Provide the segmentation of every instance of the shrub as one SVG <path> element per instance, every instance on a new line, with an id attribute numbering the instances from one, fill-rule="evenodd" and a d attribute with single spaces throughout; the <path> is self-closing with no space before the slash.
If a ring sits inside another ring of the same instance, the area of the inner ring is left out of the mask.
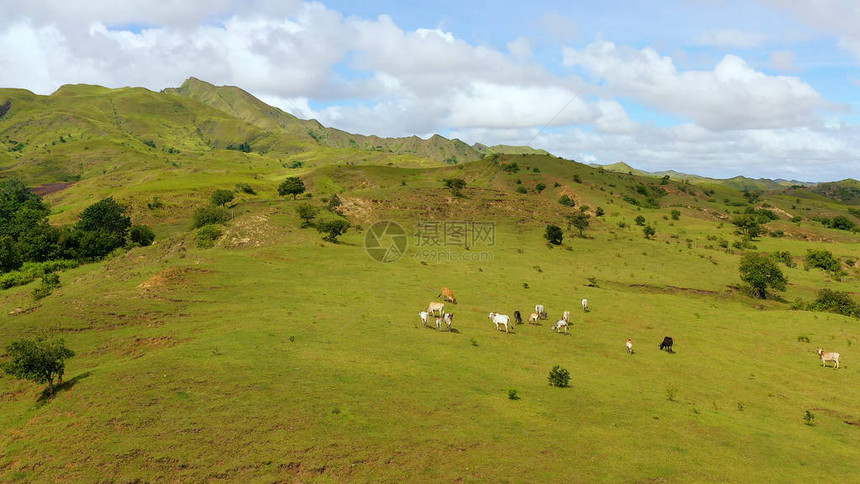
<path id="1" fill-rule="evenodd" d="M 551 244 L 556 245 L 560 245 L 563 240 L 563 233 L 561 228 L 557 226 L 549 223 L 546 227 L 544 236 L 547 241 Z"/>
<path id="2" fill-rule="evenodd" d="M 232 191 L 227 190 L 223 189 L 217 189 L 213 194 L 210 200 L 213 205 L 218 206 L 224 206 L 234 200 L 234 195 Z"/>
<path id="3" fill-rule="evenodd" d="M 860 305 L 851 298 L 847 292 L 835 291 L 828 289 L 823 289 L 818 292 L 816 300 L 810 305 L 810 309 L 818 311 L 826 311 L 841 314 L 847 316 L 860 318 Z"/>
<path id="4" fill-rule="evenodd" d="M 569 386 L 570 374 L 568 370 L 560 367 L 558 364 L 551 369 L 549 373 L 548 381 L 550 386 L 562 388 Z"/>
<path id="5" fill-rule="evenodd" d="M 155 235 L 149 227 L 144 225 L 136 225 L 131 227 L 129 234 L 130 241 L 134 244 L 141 246 L 147 246 L 151 245 L 155 238 Z"/>
<path id="6" fill-rule="evenodd" d="M 679 220 L 681 213 L 679 210 L 675 209 L 674 209 L 670 212 L 672 220 Z"/>
<path id="7" fill-rule="evenodd" d="M 810 410 L 806 410 L 803 419 L 805 424 L 809 426 L 814 426 L 814 424 L 815 414 Z"/>
<path id="8" fill-rule="evenodd" d="M 644 226 L 646 221 L 644 216 L 640 215 L 638 215 L 634 220 L 635 224 L 639 226 Z"/>
<path id="9" fill-rule="evenodd" d="M 517 185 L 516 191 L 517 193 L 526 194 L 527 192 L 526 186 L 520 185 L 518 187 Z"/>
<path id="10" fill-rule="evenodd" d="M 576 174 L 573 177 L 574 181 L 577 183 L 582 183 L 582 181 L 580 175 Z"/>
<path id="11" fill-rule="evenodd" d="M 443 182 L 446 188 L 450 189 L 453 195 L 457 197 L 461 196 L 461 191 L 466 185 L 466 181 L 462 179 L 458 178 L 450 178 L 448 179 L 444 179 Z"/>
<path id="12" fill-rule="evenodd" d="M 535 188 L 538 193 L 542 192 L 545 188 L 546 190 L 546 185 L 543 183 L 538 183 Z"/>
<path id="13" fill-rule="evenodd" d="M 280 184 L 278 188 L 278 192 L 279 196 L 293 195 L 294 200 L 297 195 L 301 194 L 305 192 L 305 186 L 301 178 L 297 177 L 288 177 Z"/>
<path id="14" fill-rule="evenodd" d="M 816 268 L 820 268 L 826 271 L 835 273 L 841 271 L 841 264 L 835 259 L 830 251 L 823 249 L 818 250 L 814 249 L 808 249 L 805 258 L 804 267 L 805 269 Z"/>
<path id="15" fill-rule="evenodd" d="M 768 254 L 750 253 L 746 253 L 742 259 L 739 268 L 741 279 L 751 287 L 753 295 L 758 298 L 765 299 L 767 296 L 767 289 L 772 288 L 779 291 L 784 291 L 787 284 L 787 280 L 772 258 Z"/>
<path id="16" fill-rule="evenodd" d="M 509 389 L 507 393 L 508 393 L 508 398 L 511 400 L 519 400 L 519 396 L 517 394 L 517 390 L 515 389 Z"/>
<path id="17" fill-rule="evenodd" d="M 850 231 L 850 230 L 854 229 L 855 225 L 853 221 L 842 215 L 838 215 L 832 219 L 831 224 L 831 228 Z"/>
<path id="18" fill-rule="evenodd" d="M 775 251 L 771 252 L 771 256 L 775 261 L 780 262 L 784 264 L 788 267 L 794 267 L 796 266 L 789 251 Z"/>
<path id="19" fill-rule="evenodd" d="M 575 201 L 565 194 L 564 194 L 559 198 L 558 203 L 570 207 L 574 207 L 575 205 Z"/>
<path id="20" fill-rule="evenodd" d="M 212 248 L 217 240 L 222 234 L 222 230 L 218 227 L 211 224 L 200 226 L 195 237 L 199 248 Z"/>
<path id="21" fill-rule="evenodd" d="M 310 226 L 313 219 L 319 212 L 319 208 L 312 205 L 308 203 L 304 203 L 296 206 L 296 211 L 300 219 L 302 219 L 302 227 L 306 227 Z"/>
<path id="22" fill-rule="evenodd" d="M 192 229 L 199 228 L 208 225 L 225 223 L 230 220 L 230 213 L 225 207 L 209 206 L 197 208 L 193 215 L 193 222 Z"/>
<path id="23" fill-rule="evenodd" d="M 5 348 L 10 358 L 0 366 L 6 373 L 19 379 L 27 379 L 39 384 L 48 382 L 49 388 L 49 394 L 53 395 L 55 390 L 54 379 L 58 378 L 61 383 L 64 372 L 65 360 L 74 356 L 75 352 L 65 347 L 64 340 L 49 340 L 39 337 L 34 340 L 24 339 L 12 342 Z"/>
<path id="24" fill-rule="evenodd" d="M 329 242 L 336 243 L 338 237 L 345 233 L 349 229 L 351 225 L 348 220 L 340 218 L 332 218 L 317 222 L 316 227 L 319 232 L 326 235 L 322 238 Z"/>
<path id="25" fill-rule="evenodd" d="M 605 213 L 605 212 L 603 208 L 598 206 L 597 208 L 596 206 L 595 215 L 596 217 L 600 217 L 604 215 Z"/>
<path id="26" fill-rule="evenodd" d="M 241 182 L 235 185 L 236 192 L 240 192 L 248 194 L 255 195 L 256 194 L 255 190 L 247 183 Z"/>
<path id="27" fill-rule="evenodd" d="M 649 239 L 656 234 L 656 230 L 651 226 L 650 225 L 646 225 L 643 229 L 643 233 L 646 239 Z"/>

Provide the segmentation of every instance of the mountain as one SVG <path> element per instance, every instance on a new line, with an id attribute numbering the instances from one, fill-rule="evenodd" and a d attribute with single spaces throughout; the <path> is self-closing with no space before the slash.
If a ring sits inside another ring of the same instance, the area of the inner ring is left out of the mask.
<path id="1" fill-rule="evenodd" d="M 814 183 L 780 179 L 774 180 L 761 178 L 755 179 L 739 176 L 726 179 L 718 179 L 680 172 L 674 170 L 651 172 L 636 169 L 623 162 L 605 165 L 591 164 L 589 166 L 598 167 L 611 171 L 649 177 L 662 177 L 667 176 L 675 180 L 683 180 L 698 184 L 717 184 L 733 188 L 742 191 L 775 191 L 794 186 L 814 186 Z"/>

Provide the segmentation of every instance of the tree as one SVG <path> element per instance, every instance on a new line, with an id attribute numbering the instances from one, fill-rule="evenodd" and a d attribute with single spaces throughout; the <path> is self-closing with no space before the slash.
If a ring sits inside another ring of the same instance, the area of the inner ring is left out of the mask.
<path id="1" fill-rule="evenodd" d="M 0 273 L 12 271 L 19 269 L 22 265 L 23 261 L 12 237 L 8 236 L 0 236 Z"/>
<path id="2" fill-rule="evenodd" d="M 644 226 L 645 224 L 645 217 L 641 215 L 638 215 L 634 220 L 635 224 L 639 226 Z"/>
<path id="3" fill-rule="evenodd" d="M 675 209 L 674 209 L 670 211 L 672 220 L 679 220 L 681 213 L 679 210 Z"/>
<path id="4" fill-rule="evenodd" d="M 217 189 L 213 194 L 210 200 L 213 205 L 220 206 L 224 206 L 234 200 L 234 195 L 232 191 L 224 189 Z"/>
<path id="5" fill-rule="evenodd" d="M 538 183 L 535 188 L 538 193 L 541 193 L 545 188 L 546 190 L 546 185 L 543 183 Z"/>
<path id="6" fill-rule="evenodd" d="M 843 215 L 838 215 L 832 219 L 831 224 L 831 228 L 848 231 L 853 230 L 855 226 L 854 222 L 847 217 Z"/>
<path id="7" fill-rule="evenodd" d="M 568 370 L 557 365 L 551 369 L 549 374 L 548 381 L 551 386 L 563 388 L 568 387 L 570 379 L 570 374 Z"/>
<path id="8" fill-rule="evenodd" d="M 547 224 L 544 236 L 547 241 L 551 244 L 556 245 L 561 245 L 563 238 L 563 233 L 561 228 L 557 226 L 552 224 Z"/>
<path id="9" fill-rule="evenodd" d="M 289 177 L 283 181 L 278 188 L 278 192 L 279 196 L 293 195 L 295 201 L 297 195 L 304 193 L 306 188 L 304 182 L 298 177 Z"/>
<path id="10" fill-rule="evenodd" d="M 80 216 L 80 221 L 76 224 L 76 228 L 85 231 L 103 231 L 124 240 L 131 226 L 131 222 L 130 217 L 126 216 L 126 207 L 122 206 L 111 197 L 108 197 L 87 207 Z"/>
<path id="11" fill-rule="evenodd" d="M 348 220 L 340 218 L 332 218 L 317 222 L 316 227 L 319 232 L 327 235 L 323 239 L 329 242 L 336 243 L 338 237 L 345 233 L 351 226 L 350 222 Z"/>
<path id="12" fill-rule="evenodd" d="M 564 194 L 559 198 L 558 203 L 570 207 L 574 207 L 575 205 L 575 200 L 571 198 L 566 194 Z"/>
<path id="13" fill-rule="evenodd" d="M 598 206 L 595 211 L 595 215 L 596 217 L 600 217 L 604 215 L 605 214 L 605 210 L 601 207 Z"/>
<path id="14" fill-rule="evenodd" d="M 741 280 L 749 284 L 752 289 L 754 296 L 761 299 L 767 298 L 767 289 L 772 288 L 778 291 L 785 291 L 787 284 L 787 280 L 775 262 L 768 254 L 760 253 L 747 253 L 742 258 L 739 268 Z"/>
<path id="15" fill-rule="evenodd" d="M 584 237 L 584 231 L 589 225 L 590 215 L 581 212 L 579 213 L 567 216 L 569 225 L 568 227 L 569 229 L 571 225 L 579 230 L 580 237 Z"/>
<path id="16" fill-rule="evenodd" d="M 17 240 L 21 235 L 43 219 L 49 214 L 50 210 L 43 202 L 39 196 L 29 191 L 25 184 L 18 179 L 12 178 L 0 183 L 0 236 L 8 235 Z"/>
<path id="17" fill-rule="evenodd" d="M 74 351 L 65 347 L 63 339 L 49 340 L 39 337 L 34 340 L 24 339 L 13 342 L 5 348 L 11 359 L 2 364 L 2 368 L 6 373 L 19 379 L 27 379 L 39 384 L 48 383 L 50 395 L 54 394 L 55 390 L 54 381 L 56 377 L 61 384 L 65 366 L 65 360 L 74 356 Z"/>
<path id="18" fill-rule="evenodd" d="M 826 271 L 836 273 L 841 270 L 841 263 L 833 257 L 832 253 L 825 249 L 808 249 L 805 258 L 804 268 L 808 270 L 810 268 L 820 268 Z"/>
<path id="19" fill-rule="evenodd" d="M 301 227 L 306 227 L 310 226 L 313 219 L 317 214 L 320 209 L 308 203 L 304 203 L 296 206 L 296 211 L 299 217 L 303 222 Z"/>
<path id="20" fill-rule="evenodd" d="M 656 230 L 651 226 L 650 225 L 646 225 L 643 229 L 643 233 L 646 239 L 649 239 L 656 234 Z"/>
<path id="21" fill-rule="evenodd" d="M 745 214 L 736 215 L 732 220 L 732 224 L 738 227 L 738 232 L 745 236 L 747 238 L 751 240 L 757 237 L 761 234 L 761 224 L 758 216 L 753 213 L 743 213 Z"/>
<path id="22" fill-rule="evenodd" d="M 445 186 L 450 189 L 453 195 L 458 197 L 461 196 L 461 189 L 465 188 L 466 184 L 465 180 L 458 178 L 451 178 L 443 180 Z"/>

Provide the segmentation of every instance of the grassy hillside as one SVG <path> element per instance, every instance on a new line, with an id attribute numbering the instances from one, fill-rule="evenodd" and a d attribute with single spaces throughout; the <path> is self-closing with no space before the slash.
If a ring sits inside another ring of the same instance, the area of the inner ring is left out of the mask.
<path id="1" fill-rule="evenodd" d="M 108 194 L 129 205 L 133 222 L 152 225 L 157 243 L 60 273 L 61 287 L 36 302 L 31 295 L 38 282 L 0 291 L 0 349 L 16 339 L 44 334 L 63 337 L 77 355 L 67 362 L 64 385 L 53 399 L 42 399 L 42 386 L 0 375 L 0 482 L 438 482 L 797 482 L 826 476 L 837 482 L 852 482 L 860 470 L 860 391 L 858 319 L 834 314 L 791 309 L 795 300 L 812 301 L 822 287 L 845 292 L 858 301 L 860 234 L 831 229 L 814 219 L 842 215 L 859 224 L 852 205 L 800 188 L 765 193 L 755 202 L 733 187 L 629 175 L 535 153 L 493 154 L 480 161 L 448 165 L 417 156 L 322 146 L 274 126 L 284 113 L 220 108 L 175 94 L 69 85 L 50 97 L 3 89 L 13 108 L 0 119 L 0 177 L 21 176 L 33 185 L 69 179 L 71 186 L 45 196 L 53 208 L 52 223 L 69 223 L 88 204 Z M 748 296 L 738 276 L 739 260 L 750 251 L 789 251 L 795 267 L 779 266 L 789 280 L 787 289 L 764 301 Z M 214 248 L 200 249 L 190 228 L 192 212 L 217 188 L 231 189 L 247 182 L 257 193 L 239 193 Z M 321 206 L 335 193 L 353 227 L 337 244 L 325 242 L 313 227 L 303 228 L 294 209 L 303 202 Z M 366 230 L 380 219 L 398 222 L 408 234 L 408 248 L 398 261 L 379 264 L 364 249 Z M 738 249 L 731 218 L 749 208 L 772 210 L 778 217 L 750 249 Z M 453 332 L 421 327 L 418 316 L 444 285 L 457 294 Z M 518 325 L 510 335 L 494 330 L 488 312 L 527 313 L 542 303 L 550 314 L 540 325 Z M 842 275 L 803 269 L 803 256 L 809 249 L 827 249 L 841 263 Z M 275 189 L 286 176 L 302 176 L 309 192 L 295 201 L 278 197 Z M 550 388 L 546 377 L 555 364 L 571 371 L 570 388 Z M 822 368 L 815 348 L 842 353 L 841 369 Z M 584 238 L 567 225 L 567 216 L 583 211 L 591 216 Z M 564 228 L 564 244 L 550 247 L 542 235 L 550 222 Z M 570 336 L 549 330 L 565 309 L 573 313 Z M 442 183 L 450 177 L 467 181 L 461 197 L 454 196 Z M 649 240 L 634 220 L 640 214 L 657 233 Z M 666 335 L 675 338 L 675 354 L 657 350 Z M 224 148 L 250 140 L 251 153 Z M 588 298 L 592 311 L 582 313 L 580 299 Z M 635 355 L 624 351 L 626 338 L 633 340 Z M 575 206 L 559 204 L 564 194 Z"/>

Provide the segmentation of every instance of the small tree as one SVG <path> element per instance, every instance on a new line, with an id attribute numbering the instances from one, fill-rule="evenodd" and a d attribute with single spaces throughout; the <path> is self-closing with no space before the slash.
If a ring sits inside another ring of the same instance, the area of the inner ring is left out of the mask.
<path id="1" fill-rule="evenodd" d="M 649 239 L 656 234 L 656 230 L 651 226 L 650 225 L 646 225 L 643 229 L 643 233 L 646 239 Z"/>
<path id="2" fill-rule="evenodd" d="M 319 208 L 312 205 L 308 203 L 304 203 L 296 206 L 296 211 L 300 219 L 302 219 L 302 228 L 312 225 L 311 221 L 319 213 Z"/>
<path id="3" fill-rule="evenodd" d="M 554 245 L 561 245 L 563 238 L 563 233 L 561 228 L 557 226 L 552 224 L 547 224 L 544 236 L 546 240 L 550 243 Z"/>
<path id="4" fill-rule="evenodd" d="M 750 240 L 754 239 L 760 235 L 762 230 L 759 217 L 752 213 L 743 213 L 745 214 L 736 215 L 732 220 L 732 224 L 738 227 L 738 232 Z"/>
<path id="5" fill-rule="evenodd" d="M 589 220 L 591 216 L 585 213 L 578 213 L 571 215 L 567 216 L 568 221 L 569 225 L 568 228 L 572 226 L 578 229 L 580 237 L 584 237 L 584 231 L 590 224 Z"/>
<path id="6" fill-rule="evenodd" d="M 56 340 L 49 340 L 40 337 L 34 340 L 24 339 L 13 342 L 5 348 L 11 359 L 2 364 L 2 368 L 6 373 L 19 379 L 27 379 L 39 384 L 48 383 L 50 395 L 54 394 L 55 390 L 54 381 L 56 377 L 61 384 L 65 365 L 65 360 L 74 356 L 74 351 L 66 348 L 62 339 Z"/>
<path id="7" fill-rule="evenodd" d="M 155 238 L 155 235 L 149 226 L 142 225 L 136 225 L 131 227 L 129 234 L 129 238 L 131 242 L 140 246 L 147 246 L 151 245 Z"/>
<path id="8" fill-rule="evenodd" d="M 570 207 L 574 207 L 575 205 L 575 200 L 571 199 L 567 194 L 564 194 L 559 198 L 558 203 Z"/>
<path id="9" fill-rule="evenodd" d="M 336 243 L 338 237 L 345 233 L 351 226 L 350 222 L 348 220 L 340 218 L 333 218 L 331 219 L 327 219 L 316 223 L 317 230 L 321 233 L 326 234 L 323 239 L 329 242 Z"/>
<path id="10" fill-rule="evenodd" d="M 204 207 L 199 207 L 193 214 L 193 224 L 192 229 L 202 227 L 206 225 L 224 223 L 230 220 L 230 213 L 225 207 L 206 206 Z"/>
<path id="11" fill-rule="evenodd" d="M 458 178 L 451 178 L 443 180 L 445 187 L 449 188 L 454 196 L 459 197 L 463 194 L 461 192 L 463 188 L 465 188 L 466 184 L 465 180 Z"/>
<path id="12" fill-rule="evenodd" d="M 679 210 L 675 209 L 674 209 L 670 212 L 672 220 L 679 220 L 681 213 Z"/>
<path id="13" fill-rule="evenodd" d="M 546 190 L 546 185 L 543 183 L 538 183 L 535 188 L 538 193 L 541 193 L 545 188 Z"/>
<path id="14" fill-rule="evenodd" d="M 526 194 L 527 192 L 526 186 L 520 185 L 516 187 L 516 192 L 522 194 Z"/>
<path id="15" fill-rule="evenodd" d="M 304 182 L 298 177 L 289 177 L 280 184 L 278 188 L 278 192 L 279 196 L 293 195 L 295 201 L 297 195 L 304 193 L 306 188 Z"/>
<path id="16" fill-rule="evenodd" d="M 757 253 L 746 253 L 742 259 L 739 268 L 741 279 L 748 284 L 749 284 L 755 297 L 763 299 L 767 298 L 767 289 L 772 288 L 779 291 L 785 291 L 787 284 L 787 279 L 781 271 L 774 260 L 767 254 Z"/>
<path id="17" fill-rule="evenodd" d="M 825 249 L 808 249 L 804 261 L 804 269 L 816 268 L 820 268 L 826 271 L 836 273 L 841 270 L 841 265 L 839 261 L 834 258 L 831 252 Z"/>
<path id="18" fill-rule="evenodd" d="M 211 198 L 211 204 L 218 206 L 224 206 L 234 200 L 234 195 L 232 191 L 227 190 L 223 189 L 219 189 L 214 192 Z"/>
<path id="19" fill-rule="evenodd" d="M 605 210 L 601 207 L 598 206 L 595 211 L 595 215 L 596 217 L 600 217 L 604 215 L 605 214 Z"/>
<path id="20" fill-rule="evenodd" d="M 638 215 L 634 220 L 635 224 L 639 226 L 644 226 L 645 224 L 645 217 L 641 215 Z"/>
<path id="21" fill-rule="evenodd" d="M 563 388 L 569 386 L 570 374 L 568 370 L 560 367 L 559 365 L 555 365 L 551 370 L 549 374 L 548 381 L 551 386 Z"/>

